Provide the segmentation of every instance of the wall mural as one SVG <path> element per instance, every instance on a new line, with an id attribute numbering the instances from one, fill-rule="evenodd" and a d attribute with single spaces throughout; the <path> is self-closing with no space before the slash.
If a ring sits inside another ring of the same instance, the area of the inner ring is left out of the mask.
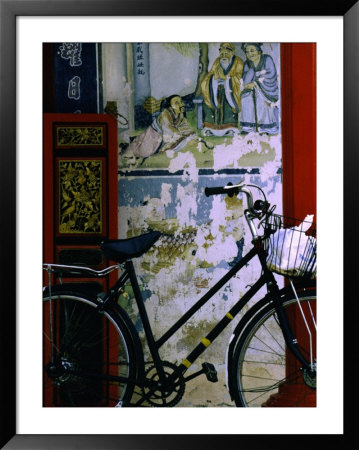
<path id="1" fill-rule="evenodd" d="M 271 43 L 185 43 L 179 44 L 138 43 L 132 44 L 133 60 L 132 75 L 134 80 L 126 86 L 132 91 L 128 96 L 128 103 L 133 103 L 134 127 L 120 134 L 120 153 L 119 164 L 121 168 L 170 168 L 177 165 L 174 160 L 189 152 L 192 156 L 197 168 L 215 168 L 219 165 L 236 168 L 248 166 L 257 167 L 275 159 L 275 152 L 280 134 L 280 86 L 279 71 L 280 63 L 279 44 Z M 123 115 L 130 115 L 131 111 L 125 111 Z M 217 160 L 225 159 L 224 165 Z"/>

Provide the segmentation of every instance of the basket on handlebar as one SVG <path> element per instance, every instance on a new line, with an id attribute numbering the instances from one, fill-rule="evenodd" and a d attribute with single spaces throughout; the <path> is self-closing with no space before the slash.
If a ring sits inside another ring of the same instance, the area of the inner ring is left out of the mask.
<path id="1" fill-rule="evenodd" d="M 277 214 L 269 213 L 263 223 L 265 232 L 263 238 L 266 250 L 268 251 L 267 262 L 268 268 L 273 272 L 286 276 L 294 278 L 315 278 L 317 262 L 316 261 L 317 248 L 316 235 L 316 226 L 311 220 L 313 216 L 307 216 L 304 221 L 286 217 Z"/>

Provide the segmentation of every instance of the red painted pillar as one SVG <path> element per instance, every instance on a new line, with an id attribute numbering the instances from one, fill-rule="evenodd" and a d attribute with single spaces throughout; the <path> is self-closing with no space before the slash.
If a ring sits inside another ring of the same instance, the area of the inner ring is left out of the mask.
<path id="1" fill-rule="evenodd" d="M 282 154 L 283 176 L 283 210 L 285 215 L 298 218 L 304 218 L 306 214 L 316 211 L 316 44 L 282 44 L 281 58 L 282 86 Z"/>
<path id="2" fill-rule="evenodd" d="M 282 156 L 283 178 L 283 215 L 303 219 L 308 214 L 315 214 L 316 221 L 316 43 L 289 43 L 281 45 L 281 84 L 282 114 Z M 263 406 L 299 406 L 312 407 L 316 406 L 316 391 L 306 386 L 301 379 L 294 384 L 282 386 L 277 394 L 273 395 Z M 288 352 L 287 357 L 287 371 L 290 372 L 298 363 Z M 296 329 L 298 337 L 307 330 Z M 293 321 L 295 321 L 296 312 L 293 312 Z"/>
<path id="3" fill-rule="evenodd" d="M 45 113 L 43 119 L 43 207 L 44 211 L 43 228 L 43 262 L 48 263 L 70 263 L 59 261 L 59 254 L 64 249 L 69 251 L 78 250 L 85 252 L 99 251 L 99 244 L 102 239 L 116 239 L 118 235 L 118 158 L 117 123 L 114 118 L 106 114 L 53 114 Z M 101 232 L 93 233 L 60 234 L 59 227 L 59 189 L 58 164 L 59 160 L 82 160 L 98 160 L 102 162 L 100 178 L 101 192 L 101 218 L 102 228 Z M 76 142 L 71 142 L 66 146 L 57 141 L 56 127 L 61 125 L 70 128 L 96 128 L 102 130 L 102 143 L 83 144 Z M 45 370 L 43 381 L 43 406 L 54 406 L 59 402 L 58 389 L 52 383 Z M 43 326 L 44 335 L 43 350 L 44 369 L 50 359 L 50 345 L 49 341 L 50 329 L 48 306 L 44 305 Z M 116 349 L 118 336 L 114 333 L 111 337 L 113 345 L 102 349 L 104 361 L 110 361 L 110 352 Z M 113 271 L 107 278 L 97 280 L 107 289 L 114 284 L 117 278 L 117 272 Z M 76 283 L 83 282 L 93 282 L 93 279 L 78 278 L 64 279 L 64 282 Z M 104 259 L 91 268 L 102 269 L 110 263 Z M 48 283 L 46 272 L 43 279 L 45 287 Z M 54 332 L 59 340 L 60 332 L 57 328 Z M 84 260 L 84 264 L 91 267 L 91 263 Z M 112 398 L 117 398 L 115 393 Z"/>

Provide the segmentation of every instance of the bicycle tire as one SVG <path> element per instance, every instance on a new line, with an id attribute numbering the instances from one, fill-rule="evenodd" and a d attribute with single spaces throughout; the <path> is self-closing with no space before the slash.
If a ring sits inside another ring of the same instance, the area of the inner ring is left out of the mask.
<path id="1" fill-rule="evenodd" d="M 43 406 L 86 407 L 112 407 L 125 405 L 130 401 L 134 388 L 134 382 L 137 371 L 137 359 L 135 343 L 131 331 L 119 311 L 114 308 L 101 310 L 98 300 L 89 294 L 69 290 L 64 286 L 54 286 L 51 291 L 51 302 L 47 289 L 44 293 L 43 300 L 43 358 L 44 368 L 43 381 L 44 385 L 43 398 Z M 121 380 L 115 377 L 124 377 L 125 381 Z M 51 357 L 51 346 L 54 351 Z"/>
<path id="2" fill-rule="evenodd" d="M 269 298 L 265 297 L 251 308 L 242 319 L 237 326 L 230 343 L 228 362 L 228 383 L 231 396 L 237 407 L 290 406 L 315 406 L 307 402 L 315 402 L 316 386 L 316 378 L 310 377 L 308 371 L 303 370 L 299 362 L 289 355 L 281 328 L 280 328 L 274 307 Z M 315 351 L 316 337 L 316 327 L 311 316 L 316 314 L 316 291 L 312 289 L 296 293 L 306 315 L 307 324 L 312 335 L 312 360 L 316 370 L 316 355 Z M 281 298 L 283 307 L 289 315 L 291 325 L 295 330 L 295 322 L 299 316 L 297 301 L 293 293 Z M 298 344 L 303 354 L 310 360 L 310 347 L 308 334 L 304 332 L 300 337 Z M 279 393 L 286 392 L 290 395 L 280 397 Z M 279 398 L 283 398 L 284 404 L 279 402 Z"/>

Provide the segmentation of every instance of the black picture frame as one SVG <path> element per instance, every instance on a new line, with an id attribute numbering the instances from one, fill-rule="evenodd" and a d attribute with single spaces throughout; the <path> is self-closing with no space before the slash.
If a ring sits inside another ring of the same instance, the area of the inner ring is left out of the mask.
<path id="1" fill-rule="evenodd" d="M 350 251 L 357 247 L 358 233 L 354 228 L 357 222 L 355 213 L 358 203 L 352 183 L 357 177 L 359 154 L 356 150 L 359 140 L 359 118 L 358 109 L 359 87 L 359 6 L 357 0 L 344 0 L 340 2 L 314 1 L 303 0 L 296 2 L 281 1 L 233 2 L 223 1 L 219 12 L 218 2 L 205 1 L 195 2 L 183 0 L 174 7 L 173 3 L 162 0 L 90 0 L 74 2 L 70 0 L 0 0 L 0 162 L 1 240 L 1 275 L 2 289 L 0 317 L 1 321 L 1 405 L 2 411 L 0 448 L 15 449 L 69 449 L 73 448 L 96 449 L 138 449 L 229 448 L 264 445 L 268 448 L 301 447 L 317 448 L 319 440 L 327 439 L 330 448 L 349 448 L 355 424 L 355 414 L 349 412 L 353 380 L 357 355 L 353 356 L 354 328 L 356 295 L 351 296 L 351 302 L 345 302 L 344 316 L 345 320 L 345 381 L 344 402 L 346 411 L 343 435 L 280 435 L 170 435 L 166 434 L 152 435 L 17 435 L 16 430 L 16 233 L 17 222 L 16 197 L 16 17 L 21 16 L 198 16 L 291 16 L 343 16 L 344 20 L 344 187 L 345 229 L 344 254 L 347 260 Z M 345 296 L 350 292 L 350 280 L 355 279 L 357 263 L 347 262 L 344 276 Z M 336 184 L 333 180 L 333 185 L 328 187 L 328 196 Z"/>

